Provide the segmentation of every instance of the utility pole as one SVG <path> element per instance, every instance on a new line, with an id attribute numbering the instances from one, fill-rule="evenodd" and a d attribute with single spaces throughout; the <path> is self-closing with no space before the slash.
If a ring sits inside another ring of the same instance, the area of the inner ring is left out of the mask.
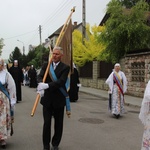
<path id="1" fill-rule="evenodd" d="M 41 25 L 39 25 L 39 31 L 40 41 L 40 45 L 42 45 L 42 41 L 41 34 Z"/>
<path id="2" fill-rule="evenodd" d="M 84 45 L 84 38 L 86 38 L 86 5 L 85 7 L 86 3 L 85 5 L 85 0 L 82 0 L 82 42 Z"/>
<path id="3" fill-rule="evenodd" d="M 22 43 L 23 45 L 23 56 L 25 53 L 25 49 L 24 42 L 23 42 L 19 40 L 17 40 L 17 41 Z"/>
<path id="4" fill-rule="evenodd" d="M 42 43 L 41 30 L 41 25 L 39 25 L 39 32 L 40 40 L 41 52 L 41 67 L 42 65 L 42 58 L 43 54 L 42 49 Z"/>

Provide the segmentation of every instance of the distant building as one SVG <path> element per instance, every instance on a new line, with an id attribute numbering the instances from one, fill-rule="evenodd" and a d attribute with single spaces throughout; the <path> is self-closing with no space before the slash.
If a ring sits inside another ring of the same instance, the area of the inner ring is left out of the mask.
<path id="1" fill-rule="evenodd" d="M 50 44 L 52 48 L 54 47 L 57 39 L 58 38 L 61 31 L 63 27 L 63 25 L 59 28 L 53 33 L 48 37 L 49 38 L 45 40 L 44 47 L 47 48 Z M 78 24 L 76 23 L 78 22 L 74 22 L 73 26 L 73 30 L 75 30 L 76 29 L 81 31 L 82 33 L 82 23 Z"/>
<path id="2" fill-rule="evenodd" d="M 29 51 L 33 51 L 37 46 L 29 45 Z"/>

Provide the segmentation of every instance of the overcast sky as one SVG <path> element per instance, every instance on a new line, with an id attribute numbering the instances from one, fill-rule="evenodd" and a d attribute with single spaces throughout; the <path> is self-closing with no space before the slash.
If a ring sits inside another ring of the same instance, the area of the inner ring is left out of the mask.
<path id="1" fill-rule="evenodd" d="M 0 11 L 0 38 L 3 38 L 5 46 L 3 47 L 2 54 L 1 58 L 7 59 L 9 58 L 9 54 L 13 51 L 16 46 L 20 48 L 22 54 L 23 44 L 25 47 L 25 54 L 27 54 L 29 45 L 37 45 L 40 43 L 39 32 L 39 25 L 43 26 L 42 27 L 42 42 L 44 42 L 47 37 L 57 30 L 60 26 L 64 24 L 70 13 L 73 6 L 76 6 L 75 12 L 73 13 L 72 18 L 72 22 L 76 21 L 79 23 L 83 22 L 82 21 L 82 0 L 4 0 L 1 2 Z M 106 11 L 106 6 L 109 2 L 111 0 L 86 0 L 86 22 L 90 23 L 91 26 L 96 25 L 94 24 L 99 25 L 100 22 L 104 16 Z"/>

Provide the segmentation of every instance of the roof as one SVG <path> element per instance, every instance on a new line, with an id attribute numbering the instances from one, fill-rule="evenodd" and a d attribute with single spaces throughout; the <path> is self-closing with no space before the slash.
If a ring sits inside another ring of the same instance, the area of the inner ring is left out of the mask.
<path id="1" fill-rule="evenodd" d="M 49 39 L 53 37 L 54 36 L 58 36 L 61 31 L 63 27 L 63 25 L 59 28 L 53 33 L 48 37 Z"/>
<path id="2" fill-rule="evenodd" d="M 107 21 L 110 16 L 110 14 L 106 13 L 100 23 L 99 26 L 103 26 L 106 21 Z"/>
<path id="3" fill-rule="evenodd" d="M 49 39 L 53 37 L 54 36 L 58 36 L 60 33 L 64 25 L 63 25 L 59 28 L 53 33 L 48 37 Z M 81 23 L 75 26 L 73 24 L 73 30 L 77 29 L 83 24 Z"/>

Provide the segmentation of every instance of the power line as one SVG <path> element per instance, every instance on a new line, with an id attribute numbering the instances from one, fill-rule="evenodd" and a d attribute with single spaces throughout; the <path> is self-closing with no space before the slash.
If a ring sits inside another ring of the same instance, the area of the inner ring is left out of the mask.
<path id="1" fill-rule="evenodd" d="M 52 14 L 52 18 L 51 16 L 47 22 L 49 22 L 55 19 L 56 21 L 57 16 L 59 16 L 63 14 L 67 9 L 66 9 L 71 2 L 72 4 L 72 1 L 70 1 L 66 0 L 68 1 L 64 3 L 62 7 L 59 8 L 56 12 L 55 14 L 55 11 L 53 16 Z M 64 10 L 65 10 L 65 11 L 64 12 Z M 57 20 L 58 20 L 58 19 L 57 18 Z M 46 24 L 45 23 L 45 25 L 46 25 Z"/>
<path id="2" fill-rule="evenodd" d="M 57 28 L 54 23 L 55 21 L 55 23 L 59 21 L 59 19 L 55 19 L 59 17 L 56 17 L 61 15 L 62 17 L 64 13 L 67 13 L 67 8 L 71 8 L 72 5 L 72 7 L 75 5 L 73 5 L 76 1 L 77 0 L 73 0 L 68 2 L 67 0 L 67 3 L 64 4 L 63 7 L 60 8 L 59 11 L 56 12 L 55 15 L 54 15 L 50 18 L 49 19 L 46 23 L 46 24 L 43 25 L 43 30 L 47 30 L 45 29 L 49 28 L 49 26 L 48 22 L 52 23 L 50 25 L 51 28 L 56 27 Z"/>
<path id="3" fill-rule="evenodd" d="M 63 6 L 69 1 L 67 0 L 66 1 L 62 1 L 64 2 L 58 6 L 60 7 L 57 7 L 53 13 L 47 17 L 47 19 L 45 20 L 48 20 L 44 22 L 46 23 L 40 23 L 43 24 L 43 25 L 48 23 L 46 22 L 50 22 L 49 21 L 50 18 L 55 16 L 58 12 L 59 10 L 63 8 Z"/>
<path id="4" fill-rule="evenodd" d="M 22 34 L 11 37 L 7 38 L 4 38 L 4 40 L 7 40 L 12 39 L 18 37 L 23 36 L 36 31 L 37 30 L 35 30 Z"/>
<path id="5" fill-rule="evenodd" d="M 75 2 L 77 0 L 70 0 L 72 1 L 64 0 L 66 1 L 62 1 L 64 2 L 60 4 L 50 16 L 49 14 L 49 17 L 43 22 L 43 26 L 44 26 L 43 30 L 46 31 L 46 30 L 49 26 L 49 23 L 53 22 L 52 23 L 51 26 L 50 24 L 51 28 L 55 26 L 54 23 L 55 22 L 59 21 L 59 17 L 56 21 L 57 16 L 59 16 L 65 13 L 66 8 L 67 8 Z M 4 40 L 7 40 L 20 37 L 23 36 L 24 36 L 31 33 L 36 32 L 31 39 L 28 43 L 31 41 L 35 40 L 35 36 L 37 38 L 39 38 L 38 34 L 37 30 L 38 32 L 37 28 L 36 30 L 30 31 L 19 35 L 11 36 L 13 37 L 4 38 Z"/>

